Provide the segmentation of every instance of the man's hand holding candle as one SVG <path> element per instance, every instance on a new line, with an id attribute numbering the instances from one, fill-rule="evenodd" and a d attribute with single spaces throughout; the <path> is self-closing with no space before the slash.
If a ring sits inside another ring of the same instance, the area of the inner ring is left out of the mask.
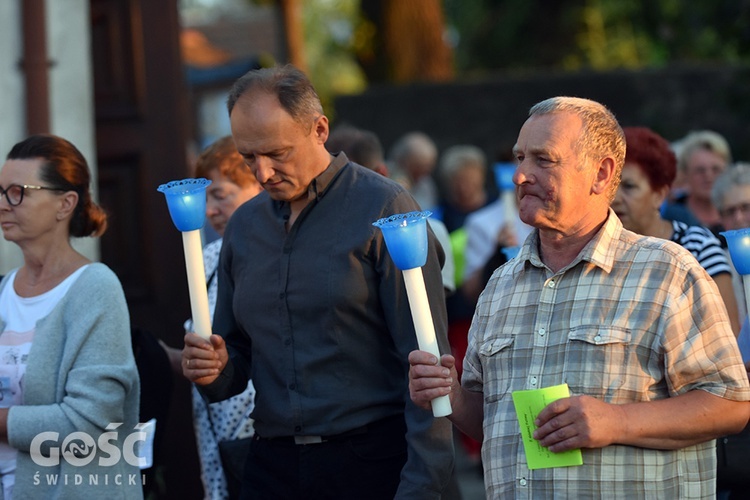
<path id="1" fill-rule="evenodd" d="M 185 346 L 182 352 L 182 365 L 183 375 L 192 382 L 199 385 L 207 385 L 214 382 L 228 362 L 228 354 L 224 340 L 220 335 L 213 335 L 207 340 L 195 333 L 189 332 L 184 337 Z"/>

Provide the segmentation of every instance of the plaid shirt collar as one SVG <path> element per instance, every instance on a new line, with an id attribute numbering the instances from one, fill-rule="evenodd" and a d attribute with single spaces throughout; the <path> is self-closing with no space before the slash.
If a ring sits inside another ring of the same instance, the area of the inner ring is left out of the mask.
<path id="1" fill-rule="evenodd" d="M 614 263 L 614 254 L 612 250 L 612 242 L 619 239 L 621 234 L 624 229 L 620 220 L 610 208 L 604 225 L 585 246 L 574 260 L 560 272 L 567 270 L 582 261 L 586 261 L 601 268 L 608 273 L 612 270 Z M 517 257 L 515 272 L 520 274 L 527 264 L 542 268 L 546 267 L 542 261 L 539 252 L 539 229 L 535 228 L 526 240 Z"/>

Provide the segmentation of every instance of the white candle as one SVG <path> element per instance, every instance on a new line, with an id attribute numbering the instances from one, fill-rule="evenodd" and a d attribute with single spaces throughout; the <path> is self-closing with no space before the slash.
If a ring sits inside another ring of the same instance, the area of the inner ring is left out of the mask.
<path id="1" fill-rule="evenodd" d="M 405 282 L 410 308 L 420 350 L 428 352 L 440 359 L 440 354 L 433 321 L 427 295 L 422 268 L 418 267 L 402 271 Z M 432 400 L 431 402 L 434 416 L 439 417 L 447 416 L 452 413 L 449 396 L 445 395 Z"/>
<path id="2" fill-rule="evenodd" d="M 201 242 L 200 230 L 187 231 L 182 232 L 189 291 L 194 332 L 207 340 L 211 335 L 211 324 L 209 312 L 206 281 Z"/>

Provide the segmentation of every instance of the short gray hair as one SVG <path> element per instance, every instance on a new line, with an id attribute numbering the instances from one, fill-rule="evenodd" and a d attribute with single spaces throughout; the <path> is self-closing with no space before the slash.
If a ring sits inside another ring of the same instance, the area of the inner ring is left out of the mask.
<path id="1" fill-rule="evenodd" d="M 712 188 L 711 195 L 712 201 L 715 207 L 720 211 L 724 209 L 724 198 L 732 187 L 739 186 L 750 185 L 750 163 L 738 162 L 731 166 L 716 178 Z"/>
<path id="2" fill-rule="evenodd" d="M 574 97 L 559 96 L 544 100 L 532 106 L 529 112 L 529 116 L 540 115 L 561 112 L 571 112 L 580 117 L 582 122 L 582 133 L 577 144 L 578 153 L 591 161 L 598 161 L 606 157 L 612 157 L 615 161 L 615 176 L 608 192 L 609 200 L 613 200 L 620 182 L 622 169 L 624 163 L 626 148 L 626 143 L 623 131 L 613 113 L 602 104 L 592 100 Z"/>
<path id="3" fill-rule="evenodd" d="M 433 160 L 437 157 L 438 151 L 434 142 L 427 134 L 417 131 L 407 133 L 398 139 L 391 150 L 390 159 L 398 164 L 408 158 L 415 157 L 427 158 Z"/>
<path id="4" fill-rule="evenodd" d="M 484 152 L 478 147 L 471 145 L 457 145 L 449 148 L 442 153 L 437 174 L 442 186 L 445 190 L 451 184 L 454 174 L 466 166 L 470 166 L 480 169 L 486 177 L 487 170 L 487 161 Z"/>

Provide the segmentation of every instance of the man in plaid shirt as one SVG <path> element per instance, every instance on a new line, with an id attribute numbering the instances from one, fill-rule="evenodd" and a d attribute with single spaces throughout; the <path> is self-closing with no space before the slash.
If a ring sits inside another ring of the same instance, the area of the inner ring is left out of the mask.
<path id="1" fill-rule="evenodd" d="M 601 104 L 581 98 L 557 97 L 534 105 L 513 149 L 518 165 L 514 176 L 521 220 L 535 227 L 516 257 L 496 270 L 480 298 L 472 324 L 461 384 L 457 379 L 453 357 L 446 355 L 440 361 L 420 350 L 410 353 L 410 394 L 415 403 L 427 409 L 432 398 L 449 393 L 454 411 L 450 418 L 461 430 L 481 441 L 487 498 L 714 498 L 716 463 L 714 438 L 740 431 L 750 419 L 750 387 L 718 288 L 689 252 L 669 241 L 639 235 L 626 230 L 609 206 L 617 189 L 625 154 L 624 134 L 613 115 Z M 535 419 L 534 439 L 554 453 L 581 448 L 583 466 L 529 470 L 511 397 L 512 392 L 567 383 L 573 396 L 550 403 Z"/>

